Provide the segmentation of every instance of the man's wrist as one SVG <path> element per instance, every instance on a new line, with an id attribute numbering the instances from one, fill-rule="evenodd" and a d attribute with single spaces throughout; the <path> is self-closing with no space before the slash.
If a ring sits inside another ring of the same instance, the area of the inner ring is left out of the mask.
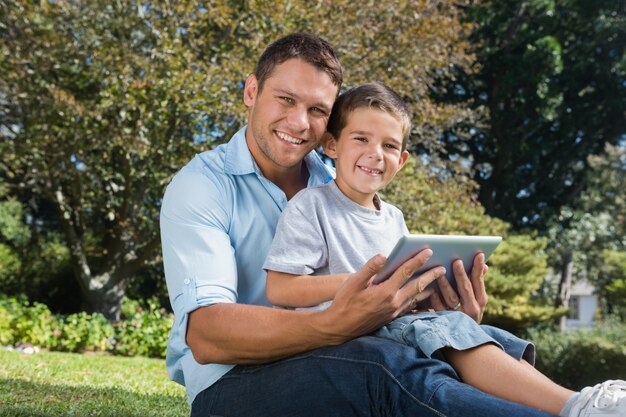
<path id="1" fill-rule="evenodd" d="M 352 337 L 346 334 L 338 325 L 341 321 L 337 319 L 336 315 L 327 309 L 327 310 L 316 312 L 311 315 L 309 322 L 313 332 L 319 335 L 319 337 L 325 346 L 341 344 L 351 339 Z"/>

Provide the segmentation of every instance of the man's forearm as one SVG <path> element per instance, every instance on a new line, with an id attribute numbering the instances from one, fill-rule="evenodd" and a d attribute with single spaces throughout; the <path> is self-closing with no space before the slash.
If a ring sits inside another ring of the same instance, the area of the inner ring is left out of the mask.
<path id="1" fill-rule="evenodd" d="M 331 323 L 327 322 L 323 312 L 297 311 L 242 304 L 216 304 L 211 306 L 199 308 L 190 314 L 187 332 L 187 341 L 197 362 L 205 363 L 248 364 L 269 362 L 319 347 L 341 343 L 349 339 L 349 336 L 333 334 Z"/>

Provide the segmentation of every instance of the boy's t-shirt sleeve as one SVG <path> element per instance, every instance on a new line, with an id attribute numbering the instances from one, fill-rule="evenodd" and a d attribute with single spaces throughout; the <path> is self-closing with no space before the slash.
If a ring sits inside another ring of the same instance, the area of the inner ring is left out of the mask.
<path id="1" fill-rule="evenodd" d="M 314 209 L 315 204 L 302 196 L 298 195 L 291 200 L 280 217 L 272 244 L 263 266 L 264 270 L 269 270 L 297 275 L 310 275 L 328 263 L 328 256 L 326 244 Z"/>

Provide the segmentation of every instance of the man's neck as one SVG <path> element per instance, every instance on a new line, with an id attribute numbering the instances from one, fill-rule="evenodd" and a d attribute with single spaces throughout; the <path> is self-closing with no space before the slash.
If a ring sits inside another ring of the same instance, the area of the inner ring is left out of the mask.
<path id="1" fill-rule="evenodd" d="M 264 175 L 284 192 L 288 200 L 292 198 L 295 194 L 308 186 L 309 172 L 305 162 L 301 161 L 300 166 L 285 169 L 280 172 L 275 171 Z"/>

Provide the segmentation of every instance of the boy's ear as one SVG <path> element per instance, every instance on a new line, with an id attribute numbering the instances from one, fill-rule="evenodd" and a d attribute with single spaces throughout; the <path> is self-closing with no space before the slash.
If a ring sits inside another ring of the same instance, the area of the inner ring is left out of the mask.
<path id="1" fill-rule="evenodd" d="M 323 136 L 322 135 L 321 143 L 323 147 L 324 151 L 324 153 L 328 156 L 333 159 L 336 159 L 336 146 L 337 142 L 335 138 L 328 132 L 325 132 Z"/>
<path id="2" fill-rule="evenodd" d="M 401 170 L 408 160 L 410 155 L 408 151 L 407 152 L 406 150 L 401 153 L 400 162 L 398 169 L 399 172 Z"/>
<path id="3" fill-rule="evenodd" d="M 255 74 L 250 74 L 247 78 L 245 82 L 244 91 L 244 103 L 248 108 L 254 105 L 258 91 L 258 81 Z"/>

